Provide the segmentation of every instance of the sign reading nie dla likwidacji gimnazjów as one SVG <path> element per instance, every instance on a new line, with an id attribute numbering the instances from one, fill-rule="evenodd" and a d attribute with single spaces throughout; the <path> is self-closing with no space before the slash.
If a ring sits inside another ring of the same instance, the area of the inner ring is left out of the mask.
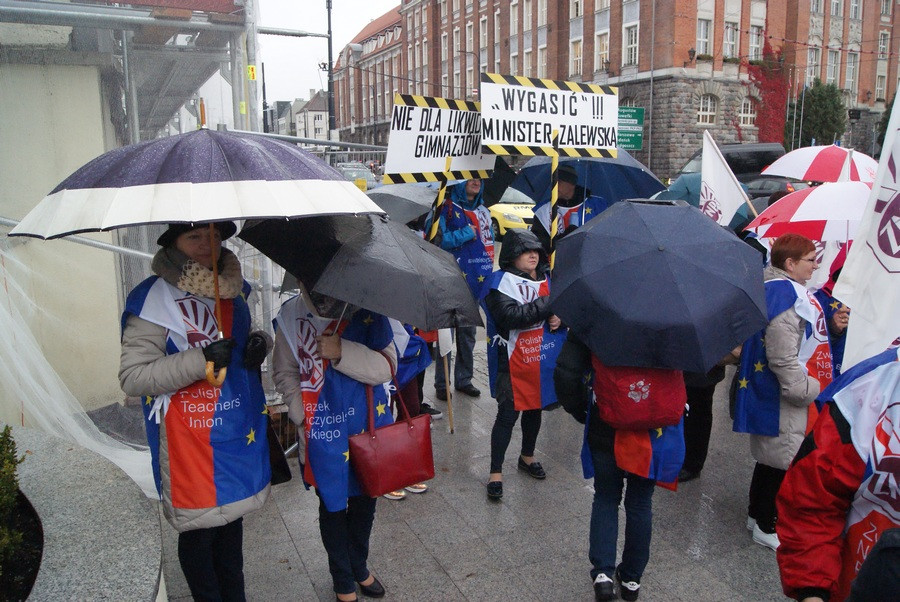
<path id="1" fill-rule="evenodd" d="M 383 182 L 387 184 L 435 181 L 443 178 L 456 179 L 487 178 L 494 166 L 495 156 L 482 152 L 481 135 L 481 116 L 477 102 L 411 95 L 396 94 L 392 111 L 388 148 L 385 161 Z M 451 160 L 449 173 L 445 171 L 448 156 Z"/>
<path id="2" fill-rule="evenodd" d="M 618 87 L 486 73 L 481 78 L 481 105 L 482 113 L 481 134 L 484 150 L 496 154 L 553 155 L 555 145 L 562 156 L 616 157 L 618 117 Z M 554 131 L 559 137 L 554 145 Z"/>

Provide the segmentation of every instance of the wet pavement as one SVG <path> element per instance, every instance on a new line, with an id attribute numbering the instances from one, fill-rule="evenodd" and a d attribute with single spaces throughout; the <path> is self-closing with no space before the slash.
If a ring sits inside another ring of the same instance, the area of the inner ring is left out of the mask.
<path id="1" fill-rule="evenodd" d="M 368 566 L 387 588 L 386 600 L 514 600 L 518 601 L 593 600 L 587 552 L 592 483 L 582 478 L 579 456 L 583 428 L 562 410 L 545 413 L 535 455 L 547 471 L 548 479 L 538 482 L 515 468 L 522 435 L 517 425 L 504 467 L 504 498 L 497 504 L 486 499 L 490 435 L 497 404 L 489 395 L 482 330 L 476 349 L 476 386 L 483 391 L 480 399 L 458 394 L 453 399 L 455 433 L 450 434 L 446 402 L 432 401 L 445 415 L 432 426 L 436 475 L 427 493 L 396 501 L 379 498 Z M 654 526 L 650 562 L 642 580 L 641 601 L 749 601 L 783 600 L 773 551 L 753 543 L 745 527 L 747 493 L 753 467 L 746 436 L 732 433 L 727 413 L 727 378 L 717 389 L 711 450 L 702 475 L 673 492 L 657 487 L 654 496 Z M 304 489 L 296 471 L 293 481 L 274 487 L 272 498 L 262 510 L 245 518 L 244 537 L 246 592 L 250 600 L 330 601 L 335 599 L 317 524 L 317 497 Z M 169 600 L 191 599 L 177 563 L 174 530 L 163 524 L 164 567 Z M 434 397 L 432 369 L 428 370 L 425 397 Z M 624 510 L 620 509 L 619 551 L 623 545 Z"/>

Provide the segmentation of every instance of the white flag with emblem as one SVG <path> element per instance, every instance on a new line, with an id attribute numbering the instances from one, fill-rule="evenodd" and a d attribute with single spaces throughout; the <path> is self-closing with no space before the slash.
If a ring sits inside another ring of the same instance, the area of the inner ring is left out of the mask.
<path id="1" fill-rule="evenodd" d="M 710 133 L 704 129 L 703 146 L 701 164 L 701 185 L 699 205 L 700 210 L 721 225 L 728 226 L 741 205 L 748 202 L 748 198 L 743 188 L 723 157 Z"/>
<path id="2" fill-rule="evenodd" d="M 851 309 L 844 356 L 841 368 L 843 372 L 863 360 L 885 350 L 900 336 L 900 138 L 897 134 L 900 127 L 900 113 L 895 105 L 889 121 L 875 182 L 864 214 L 833 293 L 835 297 Z"/>

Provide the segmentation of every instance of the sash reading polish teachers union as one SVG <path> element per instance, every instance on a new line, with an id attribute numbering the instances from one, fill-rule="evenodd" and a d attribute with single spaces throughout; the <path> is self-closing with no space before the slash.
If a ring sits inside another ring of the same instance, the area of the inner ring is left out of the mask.
<path id="1" fill-rule="evenodd" d="M 766 355 L 763 329 L 748 340 L 743 346 L 739 370 L 733 431 L 775 437 L 779 434 L 780 399 L 780 386 L 774 373 L 769 369 Z M 775 279 L 765 282 L 768 317 L 770 321 L 791 307 L 806 321 L 806 327 L 798 354 L 798 361 L 807 373 L 819 381 L 822 391 L 832 382 L 832 363 L 826 321 L 821 307 L 813 294 L 800 284 L 787 279 Z M 811 428 L 818 414 L 815 404 L 810 404 L 807 431 Z"/>
<path id="2" fill-rule="evenodd" d="M 364 310 L 358 310 L 351 319 L 338 325 L 337 321 L 317 316 L 308 311 L 299 296 L 285 302 L 274 324 L 291 343 L 291 350 L 301 372 L 301 391 L 304 409 L 304 430 L 307 441 L 304 481 L 307 485 L 316 487 L 328 511 L 333 512 L 346 508 L 348 497 L 362 494 L 349 462 L 349 436 L 363 432 L 367 423 L 365 385 L 336 370 L 328 360 L 323 360 L 316 355 L 316 337 L 322 334 L 337 332 L 343 339 L 365 345 L 371 349 L 382 349 L 392 342 L 392 330 L 387 318 Z M 376 428 L 393 422 L 384 386 L 373 386 Z"/>
<path id="3" fill-rule="evenodd" d="M 507 341 L 501 339 L 491 318 L 488 319 L 488 333 L 490 340 L 489 358 L 494 355 L 496 346 L 505 346 L 508 356 L 514 403 L 516 411 L 539 409 L 556 403 L 553 375 L 557 359 L 566 337 L 565 330 L 552 332 L 545 321 L 527 328 L 511 330 Z M 534 281 L 503 271 L 493 272 L 489 285 L 484 292 L 494 289 L 515 300 L 521 305 L 549 295 L 549 280 Z M 497 368 L 494 364 L 490 380 L 495 381 Z"/>
<path id="4" fill-rule="evenodd" d="M 157 487 L 175 509 L 201 509 L 218 507 L 245 499 L 262 491 L 271 479 L 266 436 L 266 406 L 257 375 L 244 369 L 240 354 L 234 353 L 225 380 L 220 388 L 201 380 L 169 394 L 147 399 L 143 406 Z M 214 315 L 213 300 L 186 293 L 155 277 L 150 277 L 133 290 L 126 302 L 123 325 L 129 315 L 134 315 L 167 329 L 166 354 L 170 355 L 195 347 L 205 346 L 217 339 L 218 329 Z M 223 321 L 221 328 L 226 337 L 234 337 L 237 348 L 243 348 L 250 328 L 249 310 L 243 297 L 221 301 Z M 160 454 L 160 444 L 166 447 L 165 453 Z M 245 284 L 245 294 L 250 290 Z"/>

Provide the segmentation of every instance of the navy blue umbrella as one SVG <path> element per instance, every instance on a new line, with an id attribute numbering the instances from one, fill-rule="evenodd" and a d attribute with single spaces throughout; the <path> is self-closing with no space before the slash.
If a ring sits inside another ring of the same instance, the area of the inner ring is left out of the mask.
<path id="1" fill-rule="evenodd" d="M 694 208 L 677 201 L 628 201 L 616 204 L 559 242 L 550 299 L 551 307 L 604 364 L 678 369 L 705 373 L 725 355 L 767 324 L 762 269 L 757 252 Z"/>
<path id="2" fill-rule="evenodd" d="M 201 129 L 179 135 L 143 142 L 111 151 L 94 159 L 71 174 L 34 208 L 9 234 L 51 238 L 82 232 L 101 231 L 125 226 L 173 222 L 195 223 L 270 217 L 296 217 L 327 214 L 381 212 L 355 185 L 319 158 L 289 143 L 257 135 Z"/>
<path id="3" fill-rule="evenodd" d="M 617 158 L 560 158 L 559 164 L 573 166 L 578 176 L 577 184 L 583 187 L 594 195 L 601 196 L 611 203 L 630 198 L 647 198 L 666 188 L 651 171 L 624 150 L 618 149 Z M 511 186 L 523 192 L 540 204 L 550 200 L 550 181 L 551 157 L 534 157 L 525 164 Z"/>

